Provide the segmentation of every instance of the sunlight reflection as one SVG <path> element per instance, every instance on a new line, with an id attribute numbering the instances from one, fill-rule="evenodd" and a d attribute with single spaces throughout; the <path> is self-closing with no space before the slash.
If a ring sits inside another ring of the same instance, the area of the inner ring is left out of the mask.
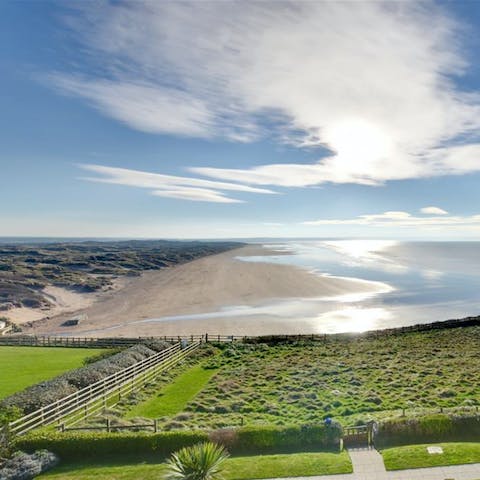
<path id="1" fill-rule="evenodd" d="M 380 307 L 372 308 L 348 307 L 337 310 L 329 311 L 318 316 L 313 322 L 316 326 L 319 333 L 356 332 L 362 332 L 377 328 L 378 324 L 383 322 L 392 318 L 392 314 L 385 309 Z"/>

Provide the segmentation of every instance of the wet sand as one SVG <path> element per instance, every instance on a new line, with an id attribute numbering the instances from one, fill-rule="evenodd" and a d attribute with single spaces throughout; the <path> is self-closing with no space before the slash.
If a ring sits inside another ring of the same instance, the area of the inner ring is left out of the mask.
<path id="1" fill-rule="evenodd" d="M 266 251 L 261 245 L 251 245 L 219 254 L 202 258 L 180 266 L 145 273 L 138 277 L 124 279 L 123 286 L 112 292 L 105 292 L 97 296 L 91 305 L 69 314 L 62 314 L 34 323 L 32 327 L 24 329 L 27 333 L 46 334 L 66 334 L 84 336 L 127 336 L 212 334 L 257 335 L 272 333 L 299 333 L 305 330 L 302 322 L 286 324 L 264 315 L 242 317 L 238 315 L 233 317 L 218 315 L 214 318 L 202 318 L 148 322 L 149 319 L 214 312 L 233 306 L 257 307 L 283 299 L 317 298 L 374 291 L 379 286 L 374 283 L 319 275 L 298 267 L 268 263 L 240 261 L 236 257 L 264 255 Z M 75 327 L 61 327 L 61 323 L 79 312 L 89 317 Z"/>

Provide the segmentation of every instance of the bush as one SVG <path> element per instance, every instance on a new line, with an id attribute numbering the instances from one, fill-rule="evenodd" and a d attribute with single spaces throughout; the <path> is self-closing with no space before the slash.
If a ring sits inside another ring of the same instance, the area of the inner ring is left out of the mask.
<path id="1" fill-rule="evenodd" d="M 379 424 L 375 439 L 376 446 L 380 448 L 391 446 L 428 443 L 444 441 L 477 441 L 480 436 L 480 416 L 436 414 L 415 418 L 402 418 L 385 421 Z"/>
<path id="2" fill-rule="evenodd" d="M 166 480 L 220 480 L 223 478 L 221 474 L 222 467 L 229 454 L 223 447 L 211 442 L 203 442 L 190 447 L 185 447 L 174 453 L 167 462 L 167 472 L 165 476 Z"/>
<path id="3" fill-rule="evenodd" d="M 57 465 L 58 459 L 54 454 L 45 450 L 41 450 L 30 455 L 23 452 L 17 452 L 9 459 L 5 463 L 2 469 L 0 469 L 0 478 L 3 480 L 30 480 L 45 471 Z"/>

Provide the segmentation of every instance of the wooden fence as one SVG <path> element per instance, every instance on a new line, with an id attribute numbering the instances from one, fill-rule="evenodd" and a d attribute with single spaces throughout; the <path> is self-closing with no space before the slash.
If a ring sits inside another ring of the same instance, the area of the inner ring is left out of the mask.
<path id="1" fill-rule="evenodd" d="M 162 340 L 172 343 L 188 340 L 190 342 L 228 342 L 241 341 L 254 343 L 259 342 L 283 342 L 308 341 L 329 342 L 346 341 L 358 338 L 377 338 L 413 332 L 420 332 L 480 325 L 480 316 L 457 319 L 387 329 L 370 331 L 358 333 L 314 334 L 282 335 L 250 336 L 206 334 L 200 335 L 168 336 L 134 337 L 129 338 L 125 337 L 82 337 L 56 336 L 10 335 L 0 336 L 0 346 L 38 346 L 92 348 L 123 348 L 154 340 Z"/>
<path id="2" fill-rule="evenodd" d="M 8 428 L 9 434 L 20 435 L 36 428 L 62 422 L 73 425 L 84 419 L 118 403 L 124 396 L 152 381 L 162 372 L 173 366 L 188 355 L 201 344 L 197 341 L 184 346 L 180 343 L 138 362 L 78 391 L 9 423 Z"/>
<path id="3" fill-rule="evenodd" d="M 127 348 L 139 344 L 144 344 L 150 341 L 165 341 L 171 343 L 177 343 L 185 340 L 191 343 L 196 342 L 206 342 L 210 341 L 227 342 L 243 339 L 248 337 L 240 337 L 221 335 L 206 335 L 163 336 L 141 337 L 111 337 L 113 338 L 92 337 L 43 336 L 25 335 L 13 335 L 0 337 L 0 346 L 27 346 L 50 347 L 100 348 Z"/>

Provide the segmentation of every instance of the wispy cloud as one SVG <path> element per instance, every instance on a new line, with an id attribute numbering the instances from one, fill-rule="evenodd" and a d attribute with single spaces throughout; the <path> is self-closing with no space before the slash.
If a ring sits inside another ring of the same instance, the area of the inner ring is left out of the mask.
<path id="1" fill-rule="evenodd" d="M 357 225 L 383 227 L 432 227 L 455 226 L 476 226 L 480 227 L 480 214 L 469 216 L 455 216 L 445 213 L 440 215 L 436 212 L 430 212 L 434 215 L 416 216 L 404 211 L 389 211 L 379 214 L 368 214 L 349 219 L 321 219 L 303 222 L 304 225 L 316 226 L 321 225 Z M 426 210 L 436 207 L 425 207 Z"/>
<path id="2" fill-rule="evenodd" d="M 221 182 L 189 177 L 174 176 L 129 169 L 89 164 L 80 164 L 80 168 L 96 173 L 99 176 L 82 178 L 89 181 L 121 185 L 140 188 L 150 189 L 152 194 L 156 196 L 167 197 L 186 200 L 222 203 L 242 203 L 242 200 L 231 198 L 221 192 L 228 191 L 267 194 L 275 194 L 272 190 L 233 183 Z"/>
<path id="3" fill-rule="evenodd" d="M 50 77 L 57 89 L 84 98 L 105 114 L 142 131 L 202 137 L 223 137 L 239 141 L 250 141 L 272 132 L 284 141 L 298 145 L 327 147 L 332 153 L 312 164 L 273 164 L 241 169 L 195 168 L 193 172 L 219 179 L 253 184 L 301 187 L 330 182 L 375 185 L 391 180 L 466 173 L 480 170 L 480 143 L 475 136 L 480 126 L 480 95 L 462 92 L 454 81 L 468 69 L 468 60 L 462 50 L 462 35 L 466 36 L 467 27 L 454 21 L 445 9 L 432 2 L 292 2 L 285 1 L 164 2 L 101 2 L 78 4 L 68 25 L 78 33 L 88 54 L 82 59 L 87 66 L 73 75 L 59 72 Z"/>

